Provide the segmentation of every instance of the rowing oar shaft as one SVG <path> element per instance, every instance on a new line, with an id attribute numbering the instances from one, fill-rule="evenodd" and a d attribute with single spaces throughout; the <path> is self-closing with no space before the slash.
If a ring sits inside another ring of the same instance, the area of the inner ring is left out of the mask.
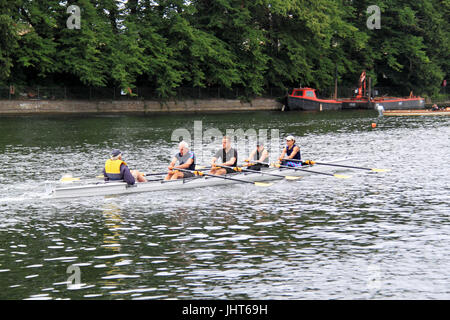
<path id="1" fill-rule="evenodd" d="M 318 162 L 314 162 L 319 165 L 331 166 L 347 168 L 364 170 L 376 172 L 387 172 L 391 170 L 389 169 L 385 169 L 369 168 L 352 166 L 335 164 L 324 163 Z"/>
<path id="2" fill-rule="evenodd" d="M 166 172 L 160 172 L 158 173 L 145 173 L 144 176 L 152 176 L 165 175 L 168 173 Z M 197 164 L 196 169 L 197 170 L 209 170 L 210 168 L 211 167 L 199 166 Z M 171 170 L 176 171 L 174 170 L 179 170 L 178 168 L 174 168 Z"/>
<path id="3" fill-rule="evenodd" d="M 196 165 L 195 170 L 201 171 L 202 170 L 208 170 L 212 168 L 210 167 L 208 167 Z M 164 175 L 168 173 L 166 172 L 163 172 L 159 173 L 149 173 L 145 174 L 145 176 L 160 175 Z M 172 170 L 172 171 L 179 170 L 178 168 L 174 167 Z"/>
<path id="4" fill-rule="evenodd" d="M 168 173 L 166 172 L 162 172 L 158 173 L 145 173 L 144 176 L 154 176 L 161 175 L 165 175 Z"/>
<path id="5" fill-rule="evenodd" d="M 353 166 L 337 164 L 327 163 L 320 162 L 316 162 L 311 160 L 307 160 L 304 162 L 300 161 L 302 160 L 287 159 L 283 159 L 287 161 L 288 161 L 305 163 L 311 165 L 318 164 L 316 165 L 321 165 L 330 166 L 347 168 L 365 170 L 377 172 L 387 172 L 391 170 L 389 169 L 382 169 L 370 168 Z"/>
<path id="6" fill-rule="evenodd" d="M 249 165 L 254 164 L 267 164 L 267 163 L 259 161 L 253 160 L 255 161 L 249 161 Z M 307 162 L 301 164 L 304 164 L 306 166 L 312 166 L 313 164 L 313 162 L 309 160 L 307 160 Z"/>
<path id="7" fill-rule="evenodd" d="M 274 176 L 278 177 L 285 178 L 288 180 L 297 180 L 303 178 L 299 176 L 286 176 L 284 175 L 271 173 L 263 172 L 256 170 L 248 169 L 240 167 L 233 167 L 221 165 L 216 164 L 216 166 L 232 169 L 235 171 L 240 172 L 244 172 L 257 173 L 265 175 Z"/>
<path id="8" fill-rule="evenodd" d="M 196 175 L 201 176 L 207 176 L 219 178 L 226 180 L 230 180 L 240 182 L 246 183 L 250 183 L 259 186 L 268 186 L 272 185 L 271 183 L 255 182 L 238 179 L 234 178 L 217 175 L 206 173 L 199 171 L 183 169 L 175 169 L 177 170 L 186 172 L 190 172 Z"/>
<path id="9" fill-rule="evenodd" d="M 303 171 L 311 173 L 325 175 L 329 176 L 333 176 L 337 178 L 350 178 L 350 176 L 336 174 L 326 173 L 322 172 L 312 171 L 308 169 L 301 169 L 297 167 L 293 167 L 276 164 L 273 164 L 273 166 L 281 168 L 285 168 L 297 171 Z"/>

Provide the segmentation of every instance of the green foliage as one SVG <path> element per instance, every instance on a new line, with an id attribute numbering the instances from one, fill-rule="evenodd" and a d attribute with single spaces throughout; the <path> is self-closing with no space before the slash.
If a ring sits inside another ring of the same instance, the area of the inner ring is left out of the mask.
<path id="1" fill-rule="evenodd" d="M 6 82 L 10 77 L 11 73 L 11 69 L 13 66 L 13 61 L 12 52 L 18 48 L 18 41 L 17 43 L 18 35 L 17 36 L 18 30 L 10 16 L 1 13 L 0 18 L 0 84 Z"/>
<path id="2" fill-rule="evenodd" d="M 379 1 L 378 5 L 382 8 L 381 21 L 381 30 L 366 31 L 369 37 L 367 48 L 363 51 L 366 63 L 365 68 L 369 70 L 378 85 L 388 87 L 400 87 L 405 95 L 411 91 L 421 94 L 426 93 L 431 95 L 437 92 L 440 84 L 448 72 L 449 48 L 449 40 L 450 36 L 448 20 L 445 20 L 445 1 L 432 0 L 420 1 L 389 0 L 391 1 Z M 358 5 L 367 6 L 374 3 L 373 1 L 361 1 Z M 360 20 L 360 26 L 365 22 Z"/>
<path id="3" fill-rule="evenodd" d="M 448 77 L 450 44 L 450 0 L 363 0 L 359 1 L 339 0 L 134 0 L 82 0 L 74 1 L 44 0 L 0 0 L 0 84 L 33 85 L 82 85 L 102 87 L 114 86 L 124 89 L 139 86 L 151 87 L 164 99 L 173 96 L 179 87 L 236 87 L 248 97 L 260 94 L 268 87 L 286 88 L 300 85 L 321 88 L 333 86 L 336 70 L 340 86 L 354 86 L 360 73 L 365 69 L 375 85 L 396 87 L 407 94 L 412 90 L 417 94 L 436 94 L 443 79 Z M 69 30 L 65 24 L 70 15 L 65 11 L 73 3 L 81 8 L 81 29 Z M 381 10 L 381 29 L 368 30 L 366 23 L 368 18 L 366 10 L 371 5 L 378 5 Z"/>

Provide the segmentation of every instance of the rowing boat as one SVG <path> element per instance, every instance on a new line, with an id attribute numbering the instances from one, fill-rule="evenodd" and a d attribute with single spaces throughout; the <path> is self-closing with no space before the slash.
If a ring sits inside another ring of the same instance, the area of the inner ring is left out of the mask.
<path id="1" fill-rule="evenodd" d="M 95 196 L 116 195 L 158 191 L 171 190 L 178 190 L 223 185 L 236 184 L 240 182 L 233 180 L 227 180 L 222 178 L 202 176 L 200 177 L 196 176 L 191 178 L 166 181 L 163 180 L 140 183 L 130 186 L 126 183 L 121 181 L 115 182 L 107 182 L 103 181 L 94 183 L 81 184 L 78 182 L 70 183 L 70 186 L 66 183 L 57 185 L 53 190 L 51 196 L 53 198 L 69 198 Z M 302 171 L 296 171 L 284 168 L 263 168 L 261 173 L 253 173 L 245 172 L 228 174 L 223 177 L 231 177 L 246 181 L 255 182 L 270 181 L 284 179 L 282 177 L 265 174 L 263 173 L 272 173 L 283 174 L 291 176 L 302 176 L 314 173 L 306 170 Z M 315 171 L 327 170 L 322 166 L 314 166 Z M 349 159 L 339 159 L 328 162 L 334 163 L 343 162 Z M 305 166 L 304 168 L 308 168 L 312 166 Z"/>
<path id="2" fill-rule="evenodd" d="M 383 115 L 386 116 L 423 116 L 450 115 L 450 109 L 440 110 L 434 111 L 427 109 L 419 109 L 417 110 L 391 110 L 383 111 Z"/>

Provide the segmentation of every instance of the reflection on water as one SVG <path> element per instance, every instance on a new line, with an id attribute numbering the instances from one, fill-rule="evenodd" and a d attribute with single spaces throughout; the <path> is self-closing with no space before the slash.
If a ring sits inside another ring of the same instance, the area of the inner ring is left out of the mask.
<path id="1" fill-rule="evenodd" d="M 102 289 L 115 289 L 121 280 L 120 270 L 119 266 L 131 260 L 124 260 L 124 255 L 120 253 L 121 247 L 120 241 L 121 236 L 120 232 L 122 220 L 120 214 L 120 208 L 116 205 L 111 203 L 109 204 L 104 204 L 102 209 L 105 221 L 104 225 L 108 230 L 103 234 L 103 247 L 111 251 L 111 255 L 100 256 L 94 257 L 97 259 L 109 259 L 103 264 L 95 265 L 96 268 L 105 268 L 107 276 L 102 277 L 101 285 L 103 285 Z"/>
<path id="2" fill-rule="evenodd" d="M 207 298 L 254 299 L 434 298 L 449 299 L 448 275 L 450 238 L 449 210 L 450 134 L 449 119 L 411 118 L 379 119 L 375 130 L 370 127 L 376 116 L 368 111 L 314 114 L 288 113 L 252 113 L 235 115 L 131 117 L 45 118 L 1 119 L 0 151 L 5 161 L 0 177 L 2 188 L 0 209 L 0 299 L 203 299 Z M 147 171 L 164 171 L 177 148 L 169 142 L 171 131 L 202 119 L 206 128 L 279 128 L 281 136 L 287 133 L 298 136 L 304 158 L 318 160 L 353 157 L 352 165 L 393 169 L 388 174 L 329 167 L 329 172 L 351 175 L 351 179 L 339 179 L 317 175 L 306 176 L 298 181 L 280 181 L 267 188 L 240 185 L 200 189 L 53 201 L 48 198 L 47 186 L 69 171 L 75 176 L 91 178 L 98 174 L 110 149 L 116 146 L 126 150 L 126 160 L 132 166 Z M 80 267 L 82 286 L 68 289 L 68 266 Z"/>

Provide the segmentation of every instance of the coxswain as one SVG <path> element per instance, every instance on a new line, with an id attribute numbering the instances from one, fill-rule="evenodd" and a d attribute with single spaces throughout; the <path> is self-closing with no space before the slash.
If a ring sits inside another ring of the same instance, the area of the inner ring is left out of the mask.
<path id="1" fill-rule="evenodd" d="M 143 173 L 141 173 L 137 170 L 130 170 L 127 165 L 125 161 L 122 160 L 122 152 L 118 149 L 114 149 L 111 153 L 111 157 L 105 162 L 105 166 L 103 170 L 103 174 L 105 178 L 105 181 L 109 181 L 122 180 L 126 182 L 130 185 L 134 185 L 136 181 L 141 182 L 148 182 L 145 178 Z"/>
<path id="2" fill-rule="evenodd" d="M 211 167 L 210 174 L 219 175 L 224 175 L 228 173 L 236 172 L 231 168 L 224 168 L 216 166 L 216 161 L 221 158 L 223 166 L 233 167 L 237 165 L 238 155 L 237 150 L 231 147 L 231 141 L 228 136 L 224 136 L 222 140 L 222 148 L 217 151 L 211 162 Z"/>
<path id="3" fill-rule="evenodd" d="M 173 158 L 168 168 L 169 170 L 165 180 L 173 180 L 185 178 L 189 178 L 194 176 L 193 172 L 184 171 L 180 171 L 176 169 L 182 169 L 194 171 L 195 170 L 196 162 L 195 154 L 191 151 L 189 151 L 189 146 L 187 142 L 181 141 L 179 144 L 179 151 Z M 177 161 L 180 164 L 176 165 Z"/>
<path id="4" fill-rule="evenodd" d="M 279 158 L 279 163 L 284 166 L 295 167 L 301 166 L 301 157 L 300 148 L 295 144 L 295 140 L 293 136 L 289 135 L 291 136 L 286 137 L 286 146 L 284 147 L 282 152 Z M 289 161 L 290 159 L 294 160 L 298 160 L 298 162 L 296 161 Z"/>
<path id="5" fill-rule="evenodd" d="M 244 161 L 248 163 L 247 168 L 247 169 L 260 171 L 262 167 L 268 167 L 269 165 L 269 155 L 268 151 L 264 148 L 264 146 L 262 142 L 257 142 L 256 147 L 250 154 L 249 158 L 244 160 Z M 255 161 L 259 163 L 251 162 Z"/>

